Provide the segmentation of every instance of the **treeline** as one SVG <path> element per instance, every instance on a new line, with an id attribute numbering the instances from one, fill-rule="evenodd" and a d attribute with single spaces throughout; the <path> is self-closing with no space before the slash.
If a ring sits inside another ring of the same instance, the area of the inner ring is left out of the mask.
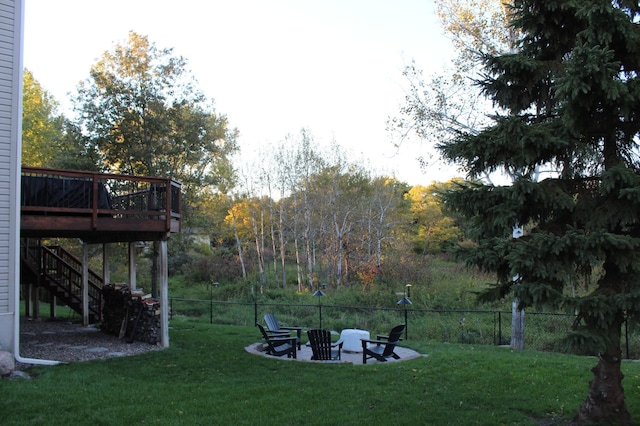
<path id="1" fill-rule="evenodd" d="M 252 166 L 238 164 L 237 129 L 228 128 L 227 120 L 200 91 L 186 67 L 186 60 L 173 54 L 172 49 L 159 49 L 145 37 L 132 32 L 127 40 L 105 53 L 91 68 L 88 78 L 79 83 L 72 98 L 73 117 L 57 114 L 57 103 L 27 69 L 24 74 L 23 161 L 24 165 L 167 177 L 181 181 L 183 193 L 183 233 L 170 239 L 170 275 L 187 277 L 189 283 L 250 281 L 262 287 L 295 288 L 300 292 L 324 285 L 339 287 L 359 283 L 365 289 L 379 282 L 405 282 L 420 279 L 420 263 L 425 254 L 442 252 L 460 237 L 459 223 L 443 213 L 437 194 L 446 184 L 411 187 L 391 176 L 377 175 L 347 155 L 337 143 L 326 149 L 315 142 L 309 130 L 304 130 L 257 155 Z"/>
<path id="2" fill-rule="evenodd" d="M 376 176 L 359 164 L 348 160 L 345 152 L 337 145 L 325 151 L 315 143 L 308 131 L 303 130 L 296 138 L 291 136 L 260 158 L 260 164 L 253 166 L 241 185 L 226 193 L 220 192 L 213 194 L 209 202 L 209 215 L 202 223 L 216 224 L 205 229 L 199 228 L 191 230 L 191 238 L 206 237 L 220 262 L 224 261 L 223 253 L 233 253 L 238 263 L 235 269 L 245 280 L 250 279 L 262 286 L 290 287 L 295 285 L 299 291 L 315 289 L 324 284 L 335 287 L 357 283 L 366 288 L 380 281 L 402 281 L 414 278 L 413 256 L 441 252 L 460 239 L 460 230 L 453 218 L 445 215 L 437 195 L 447 184 L 411 187 L 393 177 Z M 200 279 L 207 275 L 217 280 L 225 278 L 216 274 L 215 269 L 228 270 L 228 266 L 205 261 L 204 267 L 208 272 L 200 271 Z M 191 271 L 198 268 L 185 259 Z M 190 253 L 191 260 L 200 256 Z"/>

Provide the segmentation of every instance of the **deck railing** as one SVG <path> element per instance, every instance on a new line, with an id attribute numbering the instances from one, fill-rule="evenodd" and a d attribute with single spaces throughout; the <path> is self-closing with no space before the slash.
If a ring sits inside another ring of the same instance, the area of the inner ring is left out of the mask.
<path id="1" fill-rule="evenodd" d="M 24 214 L 71 215 L 91 215 L 95 224 L 99 217 L 162 220 L 166 221 L 167 229 L 171 229 L 171 221 L 179 221 L 181 216 L 181 185 L 172 179 L 64 170 L 27 167 L 22 166 L 22 177 L 21 208 Z"/>

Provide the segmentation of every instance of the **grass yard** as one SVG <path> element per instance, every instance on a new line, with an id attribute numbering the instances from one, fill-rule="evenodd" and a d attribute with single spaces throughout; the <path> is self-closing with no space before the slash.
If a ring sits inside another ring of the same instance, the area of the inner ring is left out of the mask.
<path id="1" fill-rule="evenodd" d="M 300 425 L 354 425 L 373 420 L 394 425 L 536 425 L 540 419 L 555 418 L 557 424 L 571 417 L 584 399 L 596 360 L 592 358 L 528 351 L 517 353 L 500 347 L 451 344 L 433 344 L 408 340 L 405 345 L 430 356 L 399 363 L 360 365 L 318 364 L 267 358 L 246 353 L 244 347 L 259 340 L 259 331 L 253 327 L 211 325 L 171 321 L 171 348 L 138 356 L 30 369 L 36 377 L 29 381 L 0 381 L 0 424 L 5 425 L 129 425 L 148 424 L 171 425 Z M 623 365 L 628 406 L 634 419 L 640 420 L 640 364 L 626 361 Z"/>

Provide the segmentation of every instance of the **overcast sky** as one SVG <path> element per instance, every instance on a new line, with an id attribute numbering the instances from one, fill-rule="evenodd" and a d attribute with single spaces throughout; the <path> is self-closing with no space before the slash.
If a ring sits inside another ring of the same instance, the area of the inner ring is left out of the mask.
<path id="1" fill-rule="evenodd" d="M 73 92 L 78 82 L 87 78 L 92 64 L 116 43 L 126 41 L 129 30 L 145 35 L 160 48 L 174 48 L 174 54 L 187 58 L 189 68 L 208 98 L 215 100 L 217 111 L 227 115 L 231 126 L 240 129 L 239 143 L 244 153 L 253 153 L 307 128 L 318 143 L 327 144 L 334 139 L 357 159 L 361 157 L 380 172 L 393 173 L 411 184 L 427 184 L 452 177 L 452 173 L 434 167 L 426 174 L 421 173 L 416 157 L 426 152 L 418 145 L 404 145 L 397 155 L 385 128 L 387 117 L 396 115 L 404 98 L 402 68 L 414 59 L 427 75 L 442 68 L 450 56 L 450 44 L 443 36 L 435 15 L 433 0 L 183 0 L 179 1 L 153 0 L 26 0 L 24 65 L 61 104 L 63 112 L 69 107 L 68 93 Z"/>

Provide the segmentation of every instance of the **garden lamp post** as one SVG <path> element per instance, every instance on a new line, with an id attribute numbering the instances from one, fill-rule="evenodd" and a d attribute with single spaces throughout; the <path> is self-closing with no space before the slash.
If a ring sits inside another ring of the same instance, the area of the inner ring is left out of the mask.
<path id="1" fill-rule="evenodd" d="M 321 297 L 325 296 L 325 294 L 319 287 L 313 294 L 314 297 L 318 297 L 319 318 L 320 322 L 320 327 L 318 328 L 322 329 L 322 312 Z M 322 288 L 326 288 L 326 284 L 322 284 Z"/>
<path id="2" fill-rule="evenodd" d="M 407 284 L 405 287 L 405 290 L 403 298 L 398 301 L 397 304 L 403 306 L 404 313 L 405 331 L 405 340 L 409 339 L 408 338 L 408 322 L 407 309 L 407 305 L 411 305 L 412 303 L 409 299 L 410 296 L 411 284 Z"/>

